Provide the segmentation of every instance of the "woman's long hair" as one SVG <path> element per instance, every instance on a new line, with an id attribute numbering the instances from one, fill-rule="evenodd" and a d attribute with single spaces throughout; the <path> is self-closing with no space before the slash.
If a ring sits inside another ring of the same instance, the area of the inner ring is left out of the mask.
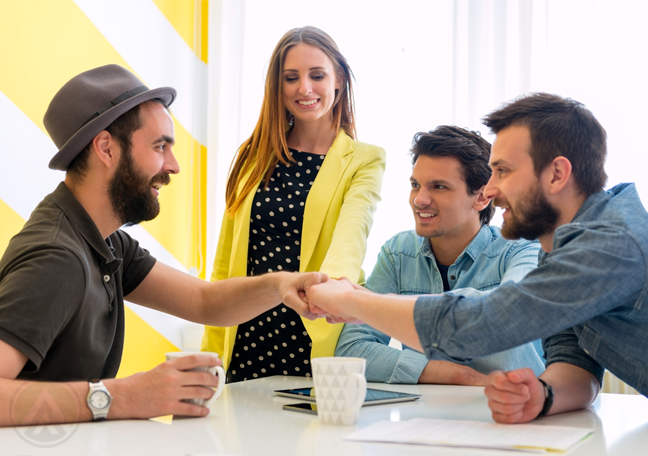
<path id="1" fill-rule="evenodd" d="M 247 195 L 261 179 L 268 169 L 273 169 L 278 162 L 285 164 L 294 161 L 288 151 L 286 136 L 291 127 L 292 116 L 284 105 L 282 93 L 283 66 L 288 50 L 299 43 L 304 43 L 321 49 L 332 61 L 336 77 L 340 84 L 332 108 L 332 120 L 337 135 L 341 127 L 352 139 L 356 137 L 355 117 L 352 80 L 353 74 L 346 60 L 331 37 L 320 29 L 310 26 L 289 30 L 279 42 L 272 53 L 266 78 L 264 98 L 259 119 L 253 133 L 239 148 L 230 168 L 226 192 L 226 202 L 228 214 L 232 215 L 236 212 Z M 252 166 L 252 171 L 250 177 L 240 192 L 236 191 L 243 176 Z M 268 173 L 265 178 L 264 186 L 268 185 L 272 173 Z"/>

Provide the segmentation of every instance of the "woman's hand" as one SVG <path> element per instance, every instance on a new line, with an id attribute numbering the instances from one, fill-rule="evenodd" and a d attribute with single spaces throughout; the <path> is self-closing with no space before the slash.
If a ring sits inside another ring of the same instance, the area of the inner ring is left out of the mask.
<path id="1" fill-rule="evenodd" d="M 313 286 L 327 282 L 329 279 L 326 274 L 317 272 L 310 272 L 308 273 L 276 273 L 280 277 L 280 281 L 277 290 L 284 304 L 294 310 L 301 316 L 310 320 L 318 319 L 319 315 L 313 313 L 306 295 L 306 290 Z"/>

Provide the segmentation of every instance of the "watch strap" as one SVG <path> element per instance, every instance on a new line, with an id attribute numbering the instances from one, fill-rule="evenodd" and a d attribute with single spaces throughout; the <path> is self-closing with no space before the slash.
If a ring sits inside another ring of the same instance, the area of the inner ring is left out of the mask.
<path id="1" fill-rule="evenodd" d="M 542 379 L 538 378 L 538 379 L 542 384 L 544 388 L 545 399 L 544 404 L 542 409 L 536 418 L 542 417 L 546 416 L 549 412 L 553 404 L 554 400 L 554 394 L 552 386 L 548 384 Z"/>

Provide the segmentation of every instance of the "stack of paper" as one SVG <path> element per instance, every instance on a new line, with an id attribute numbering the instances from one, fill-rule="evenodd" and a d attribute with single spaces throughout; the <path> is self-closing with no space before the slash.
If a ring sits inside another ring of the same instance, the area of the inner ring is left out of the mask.
<path id="1" fill-rule="evenodd" d="M 527 451 L 532 452 L 565 451 L 592 433 L 593 429 L 539 425 L 531 424 L 510 425 L 472 421 L 425 419 L 418 418 L 400 422 L 382 421 L 369 426 L 346 437 L 347 441 L 386 442 L 406 444 L 417 444 Z"/>

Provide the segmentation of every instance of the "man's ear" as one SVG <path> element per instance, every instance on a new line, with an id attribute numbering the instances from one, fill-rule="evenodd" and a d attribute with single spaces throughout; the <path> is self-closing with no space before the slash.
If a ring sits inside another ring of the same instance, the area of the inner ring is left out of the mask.
<path id="1" fill-rule="evenodd" d="M 485 197 L 484 192 L 484 190 L 486 186 L 485 185 L 481 187 L 476 195 L 476 198 L 474 202 L 473 207 L 477 212 L 479 212 L 486 208 L 491 200 Z"/>
<path id="2" fill-rule="evenodd" d="M 549 190 L 549 194 L 558 194 L 564 189 L 571 180 L 572 168 L 571 162 L 565 156 L 558 156 L 550 163 L 542 174 Z"/>
<path id="3" fill-rule="evenodd" d="M 104 130 L 97 134 L 92 141 L 94 155 L 108 168 L 116 166 L 119 160 L 119 153 L 117 145 L 112 136 L 108 131 Z"/>

